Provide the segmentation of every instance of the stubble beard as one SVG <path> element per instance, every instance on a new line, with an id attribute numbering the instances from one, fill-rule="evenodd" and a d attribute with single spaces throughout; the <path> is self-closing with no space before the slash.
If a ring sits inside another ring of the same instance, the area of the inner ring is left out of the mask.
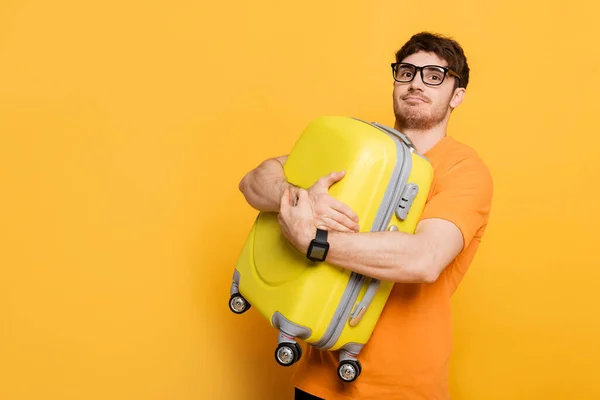
<path id="1" fill-rule="evenodd" d="M 428 112 L 421 107 L 411 107 L 401 103 L 400 104 L 396 103 L 394 110 L 397 123 L 405 130 L 418 130 L 420 131 L 429 130 L 439 125 L 446 117 L 449 107 L 449 101 L 441 105 L 432 109 Z"/>

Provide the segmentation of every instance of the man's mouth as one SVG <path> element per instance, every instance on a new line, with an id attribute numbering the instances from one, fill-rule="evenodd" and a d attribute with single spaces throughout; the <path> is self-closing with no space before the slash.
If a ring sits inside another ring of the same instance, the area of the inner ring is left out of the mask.
<path id="1" fill-rule="evenodd" d="M 428 101 L 426 98 L 418 96 L 412 95 L 408 95 L 410 96 L 404 96 L 403 99 L 404 100 L 420 101 L 421 102 L 427 103 Z"/>

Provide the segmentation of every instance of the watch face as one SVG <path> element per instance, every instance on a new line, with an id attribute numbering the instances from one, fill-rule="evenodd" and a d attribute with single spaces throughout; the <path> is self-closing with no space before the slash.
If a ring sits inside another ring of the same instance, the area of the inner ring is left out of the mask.
<path id="1" fill-rule="evenodd" d="M 323 259 L 325 254 L 325 248 L 318 246 L 313 246 L 311 249 L 311 257 L 317 259 Z"/>
<path id="2" fill-rule="evenodd" d="M 312 241 L 310 245 L 307 253 L 307 257 L 312 261 L 324 261 L 326 257 L 329 247 L 327 243 L 323 244 Z"/>

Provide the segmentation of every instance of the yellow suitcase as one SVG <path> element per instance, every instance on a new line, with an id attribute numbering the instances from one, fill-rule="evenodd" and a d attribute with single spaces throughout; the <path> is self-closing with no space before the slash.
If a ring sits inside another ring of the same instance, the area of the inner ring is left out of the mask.
<path id="1" fill-rule="evenodd" d="M 275 351 L 275 358 L 280 365 L 289 366 L 301 359 L 301 349 L 295 339 L 300 339 L 319 349 L 340 350 L 338 376 L 343 382 L 352 382 L 360 375 L 361 366 L 357 356 L 370 337 L 393 286 L 392 282 L 378 281 L 326 263 L 314 263 L 288 243 L 281 233 L 276 213 L 260 212 L 252 227 L 235 267 L 230 293 L 229 306 L 234 313 L 242 314 L 252 306 L 279 331 L 278 345 Z M 433 169 L 426 158 L 418 154 L 408 138 L 391 128 L 349 117 L 337 116 L 324 116 L 311 121 L 293 147 L 284 166 L 284 172 L 289 182 L 308 189 L 320 178 L 334 171 L 346 170 L 346 177 L 329 188 L 330 195 L 350 206 L 359 217 L 361 231 L 397 230 L 413 234 L 424 207 L 433 177 Z"/>

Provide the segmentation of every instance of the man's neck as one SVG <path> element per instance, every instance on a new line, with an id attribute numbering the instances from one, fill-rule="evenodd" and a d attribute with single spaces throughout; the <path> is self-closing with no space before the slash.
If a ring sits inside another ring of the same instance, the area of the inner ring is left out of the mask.
<path id="1" fill-rule="evenodd" d="M 396 121 L 394 128 L 408 137 L 415 146 L 418 153 L 423 154 L 430 150 L 432 148 L 442 139 L 446 136 L 446 124 L 444 123 L 427 130 L 409 129 L 405 129 Z"/>

